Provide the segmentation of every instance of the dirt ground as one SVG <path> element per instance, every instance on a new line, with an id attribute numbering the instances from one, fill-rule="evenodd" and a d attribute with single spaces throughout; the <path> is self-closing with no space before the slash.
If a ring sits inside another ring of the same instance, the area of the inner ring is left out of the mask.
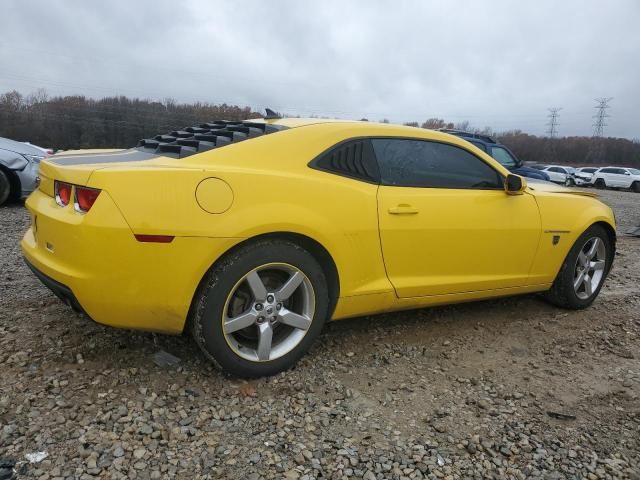
<path id="1" fill-rule="evenodd" d="M 533 295 L 368 317 L 331 323 L 310 353 L 293 370 L 275 377 L 249 382 L 228 378 L 210 366 L 188 338 L 118 330 L 100 326 L 72 312 L 39 283 L 22 262 L 18 243 L 29 222 L 27 211 L 19 203 L 0 210 L 0 480 L 15 468 L 17 478 L 367 478 L 640 478 L 640 239 L 622 235 L 631 226 L 640 224 L 640 195 L 629 192 L 602 191 L 602 199 L 614 208 L 619 224 L 618 252 L 612 273 L 594 306 L 584 311 L 560 311 Z M 151 356 L 161 349 L 182 359 L 176 367 L 158 367 Z M 25 454 L 46 451 L 46 459 L 30 464 Z"/>

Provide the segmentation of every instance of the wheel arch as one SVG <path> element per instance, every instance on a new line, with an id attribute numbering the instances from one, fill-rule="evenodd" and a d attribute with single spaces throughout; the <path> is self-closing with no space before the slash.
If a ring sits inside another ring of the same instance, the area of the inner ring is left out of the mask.
<path id="1" fill-rule="evenodd" d="M 333 315 L 340 293 L 340 280 L 338 270 L 335 261 L 327 249 L 318 241 L 306 235 L 298 233 L 285 231 L 265 233 L 247 238 L 229 248 L 216 259 L 208 268 L 200 280 L 193 294 L 185 325 L 183 331 L 188 331 L 189 324 L 193 316 L 193 311 L 198 297 L 205 282 L 208 273 L 226 257 L 241 248 L 252 243 L 263 240 L 282 240 L 289 241 L 298 245 L 308 251 L 318 262 L 325 274 L 330 297 L 329 314 L 329 319 Z"/>
<path id="2" fill-rule="evenodd" d="M 9 199 L 16 200 L 20 198 L 21 192 L 21 183 L 19 178 L 17 174 L 12 170 L 4 165 L 0 163 L 0 169 L 7 177 L 10 183 L 10 192 Z"/>
<path id="3" fill-rule="evenodd" d="M 609 270 L 613 264 L 613 260 L 615 256 L 617 236 L 615 228 L 609 223 L 601 220 L 594 223 L 591 225 L 596 225 L 600 226 L 604 229 L 608 236 L 612 247 L 611 256 L 611 261 L 609 264 Z"/>

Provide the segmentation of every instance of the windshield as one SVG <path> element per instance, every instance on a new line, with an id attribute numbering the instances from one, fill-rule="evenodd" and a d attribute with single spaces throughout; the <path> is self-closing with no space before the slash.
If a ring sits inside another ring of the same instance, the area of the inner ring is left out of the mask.
<path id="1" fill-rule="evenodd" d="M 628 169 L 631 174 L 636 175 L 640 175 L 640 170 L 634 168 L 630 168 Z"/>
<path id="2" fill-rule="evenodd" d="M 571 167 L 565 167 L 565 168 L 569 173 L 574 174 L 575 174 L 576 171 L 575 168 Z"/>
<path id="3" fill-rule="evenodd" d="M 491 146 L 491 156 L 504 166 L 508 168 L 516 167 L 518 164 L 518 162 L 505 148 L 497 146 Z"/>

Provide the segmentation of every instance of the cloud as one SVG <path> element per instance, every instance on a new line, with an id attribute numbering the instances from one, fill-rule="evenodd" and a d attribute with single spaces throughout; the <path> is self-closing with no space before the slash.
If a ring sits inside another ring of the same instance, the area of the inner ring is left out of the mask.
<path id="1" fill-rule="evenodd" d="M 469 120 L 473 126 L 502 130 L 518 128 L 536 134 L 544 133 L 548 107 L 561 107 L 560 135 L 591 135 L 596 96 L 614 97 L 605 134 L 640 138 L 638 115 L 640 108 L 640 28 L 640 3 L 634 0 L 605 3 L 593 1 L 536 2 L 334 1 L 312 2 L 289 1 L 267 2 L 158 1 L 152 0 L 98 2 L 9 0 L 3 4 L 5 19 L 0 47 L 0 90 L 16 89 L 27 92 L 43 86 L 52 94 L 78 93 L 97 97 L 118 94 L 159 99 L 237 103 L 258 108 L 269 107 L 292 114 L 417 121 L 436 116 L 455 122 Z"/>

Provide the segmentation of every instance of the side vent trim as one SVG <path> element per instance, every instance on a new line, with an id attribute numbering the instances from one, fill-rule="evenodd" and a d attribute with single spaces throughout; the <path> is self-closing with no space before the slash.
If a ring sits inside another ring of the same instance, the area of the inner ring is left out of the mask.
<path id="1" fill-rule="evenodd" d="M 309 163 L 309 167 L 321 171 L 351 178 L 369 183 L 380 184 L 380 172 L 371 141 L 367 138 L 360 138 L 347 140 L 336 145 L 324 152 Z"/>

